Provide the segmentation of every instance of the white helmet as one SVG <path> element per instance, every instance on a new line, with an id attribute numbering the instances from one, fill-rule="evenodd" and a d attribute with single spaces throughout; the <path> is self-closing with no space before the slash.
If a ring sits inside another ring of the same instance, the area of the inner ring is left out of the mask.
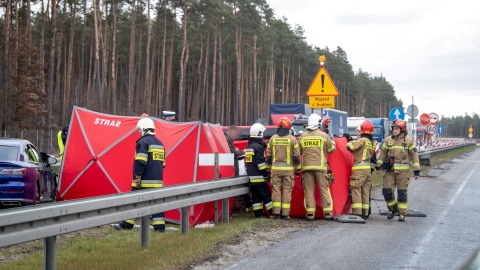
<path id="1" fill-rule="evenodd" d="M 155 129 L 154 121 L 151 119 L 147 117 L 144 117 L 140 119 L 137 124 L 137 127 L 140 128 L 142 136 L 145 135 L 146 131 L 147 133 L 149 129 L 153 132 Z"/>
<path id="2" fill-rule="evenodd" d="M 310 130 L 314 130 L 320 127 L 321 127 L 321 116 L 317 114 L 313 113 L 308 118 L 308 124 L 306 128 Z"/>
<path id="3" fill-rule="evenodd" d="M 264 134 L 265 128 L 262 124 L 258 123 L 256 123 L 252 125 L 250 129 L 250 137 L 255 138 L 263 138 Z"/>

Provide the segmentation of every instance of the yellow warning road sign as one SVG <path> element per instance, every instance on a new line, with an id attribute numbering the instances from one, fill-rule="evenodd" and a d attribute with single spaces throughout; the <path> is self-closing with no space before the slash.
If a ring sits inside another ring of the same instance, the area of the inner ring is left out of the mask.
<path id="1" fill-rule="evenodd" d="M 473 130 L 472 125 L 470 125 L 469 129 L 469 133 L 472 134 Z"/>
<path id="2" fill-rule="evenodd" d="M 321 66 L 321 67 L 310 86 L 306 94 L 310 97 L 313 96 L 336 96 L 338 95 L 338 91 L 324 66 Z"/>
<path id="3" fill-rule="evenodd" d="M 309 104 L 310 108 L 334 108 L 335 104 L 335 97 L 333 96 L 310 96 L 309 99 Z"/>

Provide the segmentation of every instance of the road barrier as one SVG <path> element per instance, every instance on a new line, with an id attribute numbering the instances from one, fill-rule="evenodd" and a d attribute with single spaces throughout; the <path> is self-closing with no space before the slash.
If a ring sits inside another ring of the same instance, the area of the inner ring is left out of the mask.
<path id="1" fill-rule="evenodd" d="M 95 227 L 133 218 L 141 218 L 140 241 L 142 247 L 149 247 L 150 219 L 151 214 L 177 209 L 181 211 L 180 232 L 187 235 L 189 227 L 188 207 L 198 204 L 215 201 L 222 200 L 222 222 L 229 222 L 229 198 L 248 193 L 250 189 L 245 185 L 250 182 L 247 176 L 227 179 L 200 182 L 157 189 L 152 189 L 79 200 L 61 202 L 0 211 L 0 248 L 35 240 L 44 239 L 44 269 L 55 269 L 56 262 L 56 236 Z"/>
<path id="2" fill-rule="evenodd" d="M 421 165 L 430 166 L 430 159 L 431 157 L 446 153 L 456 149 L 464 147 L 468 145 L 475 145 L 472 143 L 467 143 L 464 142 L 456 144 L 453 145 L 439 146 L 432 148 L 428 148 L 424 150 L 421 150 L 418 152 Z"/>

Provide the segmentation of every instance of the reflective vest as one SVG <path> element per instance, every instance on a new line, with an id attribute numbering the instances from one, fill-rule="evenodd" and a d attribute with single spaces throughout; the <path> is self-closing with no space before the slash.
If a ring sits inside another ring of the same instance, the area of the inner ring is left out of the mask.
<path id="1" fill-rule="evenodd" d="M 62 136 L 62 131 L 61 131 L 59 132 L 58 132 L 57 136 L 57 140 L 59 148 L 59 160 L 61 161 L 63 159 L 64 147 L 65 147 L 63 143 Z"/>

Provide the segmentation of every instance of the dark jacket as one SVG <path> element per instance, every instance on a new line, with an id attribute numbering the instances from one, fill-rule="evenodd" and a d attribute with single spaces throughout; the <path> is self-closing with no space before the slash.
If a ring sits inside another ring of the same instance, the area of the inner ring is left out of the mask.
<path id="1" fill-rule="evenodd" d="M 163 143 L 153 135 L 149 135 L 147 134 L 136 141 L 136 152 L 133 169 L 133 181 L 132 186 L 136 188 L 135 176 L 141 176 L 142 181 L 141 182 L 142 188 L 154 188 L 163 187 L 163 171 L 165 164 L 165 151 Z"/>
<path id="2" fill-rule="evenodd" d="M 264 177 L 268 177 L 268 175 L 265 158 L 264 145 L 261 138 L 250 138 L 245 150 L 245 164 L 247 174 L 249 177 L 252 184 L 264 183 L 265 181 Z"/>
<path id="3" fill-rule="evenodd" d="M 229 135 L 225 134 L 226 139 L 230 150 L 230 152 L 234 154 L 234 169 L 235 175 L 233 176 L 239 176 L 239 169 L 238 160 L 241 160 L 245 154 L 245 152 L 237 149 L 235 148 L 234 143 L 228 136 Z"/>

